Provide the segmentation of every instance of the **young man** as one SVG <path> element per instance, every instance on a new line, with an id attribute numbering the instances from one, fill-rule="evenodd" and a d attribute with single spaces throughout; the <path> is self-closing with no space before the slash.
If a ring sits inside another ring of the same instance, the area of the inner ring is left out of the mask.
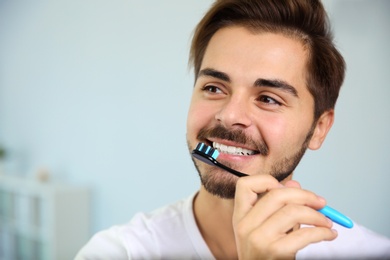
<path id="1" fill-rule="evenodd" d="M 187 121 L 187 143 L 191 152 L 200 141 L 213 146 L 220 151 L 219 161 L 250 176 L 240 178 L 213 166 L 194 160 L 202 184 L 199 192 L 187 199 L 148 214 L 138 214 L 126 225 L 114 227 L 96 234 L 75 259 L 280 259 L 291 259 L 390 258 L 390 241 L 355 224 L 350 230 L 333 223 L 317 210 L 327 205 L 325 200 L 312 192 L 301 189 L 298 182 L 292 180 L 293 171 L 307 149 L 319 149 L 332 125 L 334 118 L 334 108 L 344 77 L 345 64 L 343 58 L 333 45 L 326 14 L 321 2 L 312 0 L 272 1 L 268 0 L 220 0 L 215 3 L 196 28 L 191 49 L 191 59 L 195 73 L 195 84 Z"/>

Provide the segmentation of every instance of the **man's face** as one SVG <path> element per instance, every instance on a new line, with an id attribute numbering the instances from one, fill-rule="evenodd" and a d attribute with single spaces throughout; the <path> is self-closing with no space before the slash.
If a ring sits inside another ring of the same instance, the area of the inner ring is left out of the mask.
<path id="1" fill-rule="evenodd" d="M 314 101 L 306 86 L 307 71 L 305 67 L 307 59 L 307 52 L 299 41 L 279 34 L 267 33 L 255 34 L 242 27 L 229 27 L 217 31 L 210 41 L 205 53 L 193 93 L 187 121 L 187 138 L 189 149 L 193 150 L 198 142 L 203 142 L 221 151 L 218 160 L 234 169 L 250 175 L 259 174 L 271 174 L 280 181 L 290 176 L 307 148 L 314 128 L 313 117 Z M 237 178 L 229 173 L 199 161 L 194 161 L 206 190 L 216 195 L 227 198 L 234 197 L 235 185 Z"/>

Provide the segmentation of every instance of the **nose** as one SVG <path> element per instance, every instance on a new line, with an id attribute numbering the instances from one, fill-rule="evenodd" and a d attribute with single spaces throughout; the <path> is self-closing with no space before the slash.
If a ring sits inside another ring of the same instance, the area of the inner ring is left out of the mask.
<path id="1" fill-rule="evenodd" d="M 227 128 L 236 127 L 244 128 L 249 127 L 252 123 L 250 116 L 249 109 L 250 103 L 249 105 L 249 100 L 241 96 L 232 96 L 228 99 L 227 99 L 219 111 L 215 116 L 215 119 L 221 123 L 221 124 Z"/>

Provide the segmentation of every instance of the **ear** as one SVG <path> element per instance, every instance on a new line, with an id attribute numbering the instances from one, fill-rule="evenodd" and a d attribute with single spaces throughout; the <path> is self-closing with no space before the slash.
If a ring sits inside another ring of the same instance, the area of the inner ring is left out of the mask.
<path id="1" fill-rule="evenodd" d="M 316 150 L 320 148 L 327 135 L 333 124 L 334 120 L 334 109 L 326 111 L 318 118 L 313 134 L 313 135 L 309 143 L 308 148 L 312 150 Z"/>

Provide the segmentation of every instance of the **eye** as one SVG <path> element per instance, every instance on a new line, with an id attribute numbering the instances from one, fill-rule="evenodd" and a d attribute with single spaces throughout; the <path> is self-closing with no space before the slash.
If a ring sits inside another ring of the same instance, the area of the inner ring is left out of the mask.
<path id="1" fill-rule="evenodd" d="M 261 96 L 257 99 L 257 100 L 265 104 L 272 105 L 280 105 L 282 104 L 275 99 L 269 96 L 263 95 Z"/>
<path id="2" fill-rule="evenodd" d="M 210 93 L 218 94 L 222 94 L 223 92 L 220 88 L 213 85 L 207 85 L 203 87 L 202 90 Z"/>

